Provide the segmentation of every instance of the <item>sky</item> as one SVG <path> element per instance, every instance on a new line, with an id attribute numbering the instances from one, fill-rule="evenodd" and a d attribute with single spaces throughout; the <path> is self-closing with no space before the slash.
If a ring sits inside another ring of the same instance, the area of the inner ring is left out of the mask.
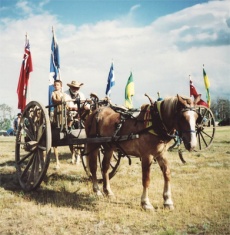
<path id="1" fill-rule="evenodd" d="M 63 82 L 63 91 L 68 89 L 67 84 L 74 80 L 84 83 L 81 90 L 87 98 L 92 91 L 103 99 L 105 95 L 107 80 L 111 63 L 114 64 L 115 83 L 110 97 L 113 104 L 124 105 L 124 97 L 125 87 L 130 74 L 132 71 L 135 88 L 135 94 L 133 98 L 134 107 L 137 108 L 148 101 L 144 94 L 147 93 L 153 100 L 157 100 L 157 91 L 163 97 L 173 96 L 177 94 L 189 96 L 189 74 L 198 93 L 202 93 L 202 99 L 206 101 L 206 93 L 203 77 L 203 65 L 209 78 L 211 99 L 222 98 L 230 100 L 230 0 L 214 1 L 180 0 L 54 0 L 0 0 L 0 104 L 6 104 L 12 108 L 15 114 L 20 111 L 17 107 L 18 100 L 16 92 L 24 50 L 25 37 L 27 33 L 30 43 L 33 65 L 33 71 L 30 75 L 29 89 L 28 94 L 29 100 L 35 100 L 46 106 L 48 102 L 49 71 L 52 33 L 53 26 L 59 46 L 61 78 Z"/>

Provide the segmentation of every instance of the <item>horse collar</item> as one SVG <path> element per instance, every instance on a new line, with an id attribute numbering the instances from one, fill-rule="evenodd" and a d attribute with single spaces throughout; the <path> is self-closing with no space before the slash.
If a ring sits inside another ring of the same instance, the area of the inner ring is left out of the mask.
<path id="1" fill-rule="evenodd" d="M 158 136 L 163 140 L 167 140 L 166 141 L 170 140 L 175 137 L 174 136 L 169 134 L 167 128 L 163 122 L 161 111 L 161 106 L 163 102 L 164 101 L 156 101 L 153 105 L 149 106 L 150 110 L 151 119 L 152 123 L 151 124 L 151 128 L 149 131 L 154 134 Z M 152 128 L 152 132 L 151 130 Z"/>

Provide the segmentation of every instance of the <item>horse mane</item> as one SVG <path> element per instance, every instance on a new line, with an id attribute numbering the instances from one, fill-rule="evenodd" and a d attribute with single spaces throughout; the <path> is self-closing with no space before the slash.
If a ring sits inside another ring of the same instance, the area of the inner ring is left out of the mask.
<path id="1" fill-rule="evenodd" d="M 163 107 L 164 105 L 163 109 L 166 114 L 166 115 L 170 115 L 171 113 L 176 111 L 178 102 L 178 97 L 176 96 L 174 97 L 167 97 L 164 99 L 164 103 Z M 189 97 L 183 96 L 179 96 L 184 100 L 185 100 L 189 103 L 191 103 L 191 98 Z"/>
<path id="2" fill-rule="evenodd" d="M 164 105 L 162 106 L 162 110 L 166 115 L 167 116 L 169 117 L 173 112 L 174 111 L 176 110 L 178 101 L 178 99 L 175 95 L 175 97 L 167 97 L 162 101 Z"/>

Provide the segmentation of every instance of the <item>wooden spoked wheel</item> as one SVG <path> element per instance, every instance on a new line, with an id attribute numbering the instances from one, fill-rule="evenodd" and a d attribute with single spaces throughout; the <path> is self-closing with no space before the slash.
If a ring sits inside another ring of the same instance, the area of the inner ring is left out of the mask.
<path id="1" fill-rule="evenodd" d="M 117 152 L 113 152 L 113 154 L 112 158 L 110 162 L 109 177 L 110 180 L 118 171 L 120 166 L 121 157 Z M 97 174 L 98 181 L 102 181 L 103 176 L 102 175 L 102 163 L 104 156 L 104 150 L 103 146 L 101 146 L 98 155 L 98 166 L 97 166 L 100 171 L 98 169 L 98 176 Z M 87 176 L 91 178 L 91 174 L 89 169 L 88 167 L 87 160 L 87 156 L 83 154 L 82 153 L 81 156 L 83 167 L 87 175 Z"/>
<path id="2" fill-rule="evenodd" d="M 215 121 L 214 116 L 211 110 L 205 106 L 203 106 L 199 105 L 198 107 L 197 105 L 196 111 L 199 115 L 199 118 L 197 119 L 196 128 L 197 146 L 194 151 L 199 152 L 197 151 L 202 151 L 210 147 L 213 142 L 215 133 Z M 172 145 L 169 147 L 169 151 L 171 151 L 175 148 L 177 148 L 182 144 L 182 140 L 178 135 L 174 140 Z"/>
<path id="3" fill-rule="evenodd" d="M 44 106 L 35 101 L 31 101 L 26 107 L 22 115 L 19 126 L 18 131 L 16 138 L 15 153 L 15 159 L 16 171 L 19 182 L 24 191 L 28 191 L 33 190 L 39 187 L 47 171 L 49 165 L 52 145 L 51 141 L 51 129 L 49 117 L 47 111 Z"/>
<path id="4" fill-rule="evenodd" d="M 213 114 L 211 110 L 208 108 L 204 106 L 198 106 L 196 109 L 196 110 L 199 115 L 199 117 L 196 124 L 196 128 L 197 144 L 197 149 L 196 147 L 195 151 L 201 151 L 206 149 L 210 147 L 213 142 L 215 133 L 215 119 Z"/>

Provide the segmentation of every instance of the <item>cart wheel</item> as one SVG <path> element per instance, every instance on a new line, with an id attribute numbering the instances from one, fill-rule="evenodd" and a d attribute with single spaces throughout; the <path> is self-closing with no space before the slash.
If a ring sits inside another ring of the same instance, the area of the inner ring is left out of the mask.
<path id="1" fill-rule="evenodd" d="M 121 156 L 116 152 L 113 152 L 113 156 L 110 163 L 109 175 L 109 179 L 110 179 L 118 172 L 120 165 Z M 102 162 L 104 154 L 104 151 L 103 146 L 101 146 L 99 151 L 98 158 L 98 167 L 100 167 L 100 175 L 97 176 L 99 182 L 103 181 L 102 180 Z M 87 175 L 87 176 L 91 178 L 91 173 L 88 167 L 87 160 L 87 156 L 83 154 L 82 153 L 81 156 L 83 167 Z"/>
<path id="2" fill-rule="evenodd" d="M 51 130 L 49 117 L 45 109 L 42 105 L 35 101 L 31 101 L 26 107 L 22 114 L 16 139 L 15 152 L 15 159 L 16 171 L 19 182 L 24 191 L 28 191 L 33 190 L 40 186 L 43 179 L 46 174 L 49 164 L 51 151 Z"/>
<path id="3" fill-rule="evenodd" d="M 206 149 L 210 147 L 214 139 L 215 131 L 215 121 L 214 116 L 212 112 L 209 108 L 199 105 L 196 109 L 197 113 L 201 114 L 200 115 L 196 124 L 196 134 L 198 143 L 197 144 L 197 148 L 194 150 L 197 151 L 201 151 Z"/>

